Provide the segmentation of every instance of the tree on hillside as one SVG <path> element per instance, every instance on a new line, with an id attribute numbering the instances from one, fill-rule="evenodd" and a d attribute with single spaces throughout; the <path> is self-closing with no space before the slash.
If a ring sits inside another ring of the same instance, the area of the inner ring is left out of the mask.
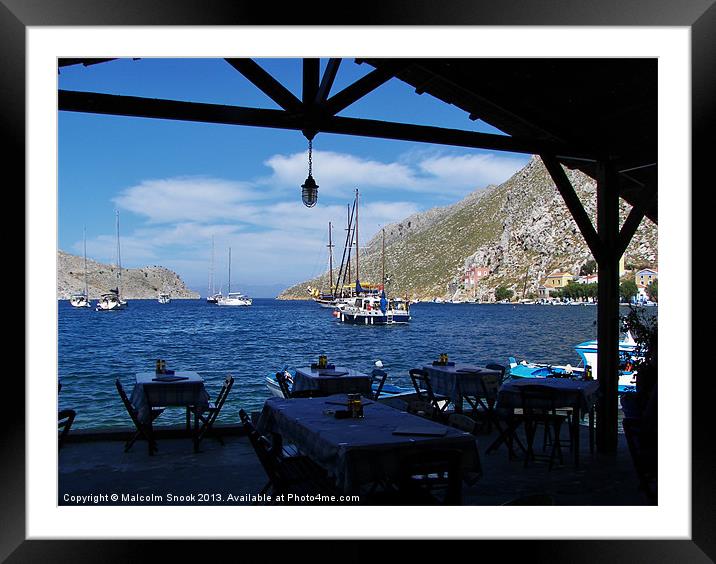
<path id="1" fill-rule="evenodd" d="M 658 279 L 653 281 L 650 285 L 647 286 L 646 291 L 647 295 L 650 300 L 654 302 L 658 302 Z"/>
<path id="2" fill-rule="evenodd" d="M 631 302 L 634 297 L 638 294 L 638 290 L 635 282 L 632 278 L 621 282 L 619 288 L 620 298 L 622 302 Z"/>
<path id="3" fill-rule="evenodd" d="M 498 301 L 506 300 L 510 300 L 514 294 L 514 292 L 503 285 L 502 285 L 495 289 L 495 299 Z"/>
<path id="4" fill-rule="evenodd" d="M 590 259 L 581 266 L 579 272 L 580 276 L 585 276 L 593 274 L 596 270 L 597 265 L 595 260 Z"/>

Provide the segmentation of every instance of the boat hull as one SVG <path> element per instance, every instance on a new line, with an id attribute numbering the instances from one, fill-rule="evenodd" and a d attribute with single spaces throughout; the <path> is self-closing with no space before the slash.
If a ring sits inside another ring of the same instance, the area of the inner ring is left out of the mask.
<path id="1" fill-rule="evenodd" d="M 404 324 L 410 322 L 410 315 L 406 313 L 398 314 L 376 314 L 368 312 L 352 312 L 344 310 L 340 312 L 339 318 L 341 322 L 348 324 L 361 325 L 381 325 Z"/>
<path id="2" fill-rule="evenodd" d="M 103 302 L 99 301 L 96 307 L 96 311 L 116 311 L 123 310 L 127 308 L 127 301 L 113 302 Z"/>
<path id="3" fill-rule="evenodd" d="M 252 300 L 238 299 L 223 299 L 225 300 L 220 300 L 216 302 L 218 306 L 252 306 Z"/>
<path id="4" fill-rule="evenodd" d="M 78 308 L 87 308 L 91 307 L 90 301 L 84 296 L 80 296 L 78 297 L 72 297 L 69 301 L 72 306 Z"/>

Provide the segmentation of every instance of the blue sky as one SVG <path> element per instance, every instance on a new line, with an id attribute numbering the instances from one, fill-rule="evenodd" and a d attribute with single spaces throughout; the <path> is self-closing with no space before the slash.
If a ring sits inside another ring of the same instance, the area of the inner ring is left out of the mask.
<path id="1" fill-rule="evenodd" d="M 314 138 L 313 175 L 320 187 L 318 205 L 310 210 L 301 204 L 300 187 L 307 175 L 307 141 L 298 131 L 59 112 L 59 156 L 58 233 L 60 250 L 82 254 L 82 229 L 86 225 L 88 257 L 110 263 L 114 254 L 114 209 L 120 210 L 123 267 L 162 265 L 176 271 L 190 287 L 206 295 L 212 235 L 216 244 L 216 283 L 226 285 L 226 249 L 232 248 L 232 288 L 261 297 L 274 296 L 283 288 L 326 270 L 327 223 L 332 220 L 339 239 L 346 221 L 346 208 L 357 186 L 361 194 L 361 239 L 365 242 L 384 225 L 438 205 L 452 204 L 476 189 L 504 181 L 527 162 L 529 156 L 323 133 Z M 61 69 L 58 88 L 277 109 L 279 107 L 222 59 L 124 59 L 86 67 L 79 65 Z M 394 78 L 338 115 L 387 120 L 499 133 L 485 123 L 470 121 L 465 112 L 426 95 L 416 95 L 412 88 Z M 300 99 L 301 59 L 262 59 L 257 61 Z M 373 68 L 346 58 L 341 65 L 331 93 L 337 92 Z"/>

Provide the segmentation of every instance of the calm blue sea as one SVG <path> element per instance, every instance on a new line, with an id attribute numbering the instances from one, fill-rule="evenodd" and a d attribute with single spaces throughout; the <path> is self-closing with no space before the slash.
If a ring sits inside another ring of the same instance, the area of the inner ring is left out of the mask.
<path id="1" fill-rule="evenodd" d="M 73 308 L 66 300 L 58 302 L 59 377 L 63 385 L 59 405 L 77 410 L 75 429 L 132 425 L 113 384 L 118 375 L 130 394 L 136 372 L 153 370 L 157 358 L 165 359 L 169 369 L 198 371 L 203 377 L 213 399 L 228 372 L 235 376 L 235 384 L 220 417 L 221 423 L 239 422 L 238 410 L 258 410 L 269 395 L 264 382 L 267 375 L 283 367 L 306 366 L 325 353 L 329 362 L 369 372 L 380 358 L 392 384 L 410 386 L 407 371 L 437 358 L 444 351 L 451 360 L 481 364 L 496 362 L 506 365 L 508 356 L 539 362 L 579 364 L 573 345 L 596 337 L 596 306 L 483 305 L 418 303 L 411 307 L 411 324 L 384 327 L 343 325 L 335 320 L 330 311 L 312 302 L 255 299 L 252 307 L 219 307 L 201 300 L 175 300 L 165 306 L 154 300 L 132 300 L 125 311 L 107 312 Z M 161 418 L 162 423 L 182 423 L 183 410 L 170 409 Z"/>

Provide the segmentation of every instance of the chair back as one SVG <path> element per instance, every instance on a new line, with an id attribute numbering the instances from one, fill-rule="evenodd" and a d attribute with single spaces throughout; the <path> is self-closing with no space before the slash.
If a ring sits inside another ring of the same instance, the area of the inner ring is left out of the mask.
<path id="1" fill-rule="evenodd" d="M 537 385 L 523 385 L 519 387 L 523 412 L 526 416 L 556 414 L 556 401 L 557 391 L 548 387 Z"/>
<path id="2" fill-rule="evenodd" d="M 482 376 L 481 380 L 481 384 L 484 396 L 488 401 L 492 406 L 497 399 L 498 393 L 501 383 L 499 376 L 490 374 Z"/>
<path id="3" fill-rule="evenodd" d="M 416 493 L 416 501 L 421 501 L 419 494 L 425 495 L 426 493 L 432 496 L 437 504 L 452 505 L 462 505 L 462 482 L 463 478 L 462 463 L 462 452 L 455 449 L 435 449 L 409 455 L 401 461 L 399 487 L 404 494 Z M 435 496 L 435 493 L 442 494 L 442 498 Z"/>
<path id="4" fill-rule="evenodd" d="M 291 398 L 292 396 L 286 376 L 285 371 L 278 371 L 276 374 L 276 379 L 278 383 L 282 393 L 285 399 Z"/>
<path id="5" fill-rule="evenodd" d="M 223 385 L 215 401 L 216 411 L 220 411 L 233 385 L 234 381 L 233 376 L 229 374 L 226 377 Z"/>
<path id="6" fill-rule="evenodd" d="M 372 370 L 371 377 L 371 398 L 377 401 L 381 393 L 387 377 L 387 372 L 376 368 Z"/>
<path id="7" fill-rule="evenodd" d="M 138 418 L 138 414 L 136 410 L 130 401 L 126 394 L 119 378 L 115 379 L 115 384 L 121 399 L 126 409 L 137 429 L 141 429 L 142 425 Z"/>
<path id="8" fill-rule="evenodd" d="M 422 369 L 416 368 L 410 370 L 409 374 L 418 398 L 421 401 L 425 401 L 431 403 L 431 404 L 436 403 L 428 372 Z"/>
<path id="9" fill-rule="evenodd" d="M 251 444 L 260 462 L 270 481 L 276 485 L 281 482 L 281 478 L 278 461 L 272 452 L 271 443 L 257 431 L 246 411 L 242 409 L 238 412 L 243 425 L 247 433 Z"/>
<path id="10" fill-rule="evenodd" d="M 502 365 L 494 363 L 490 363 L 484 367 L 491 370 L 495 370 L 499 372 L 499 382 L 501 383 L 504 381 L 506 372 L 506 367 Z"/>

